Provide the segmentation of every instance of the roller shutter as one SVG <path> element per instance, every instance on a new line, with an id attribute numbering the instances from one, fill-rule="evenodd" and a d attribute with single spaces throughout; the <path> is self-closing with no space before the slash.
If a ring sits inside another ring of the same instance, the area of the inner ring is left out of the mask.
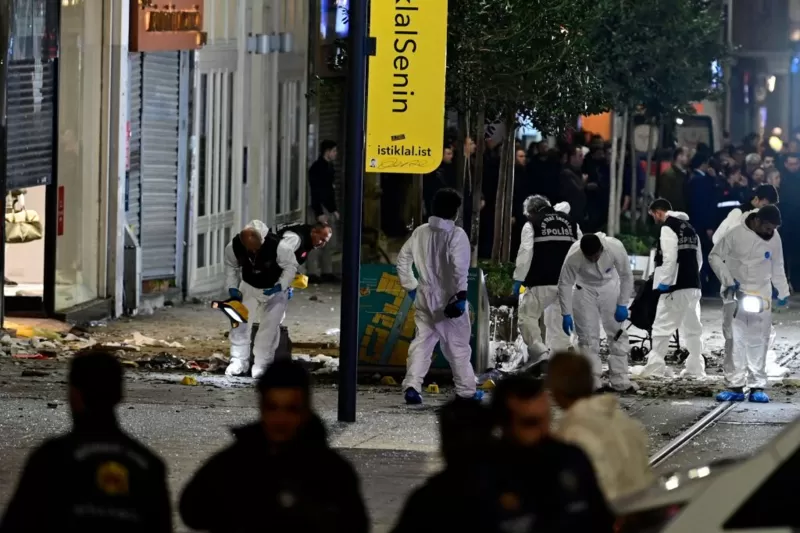
<path id="1" fill-rule="evenodd" d="M 175 52 L 143 53 L 142 60 L 141 164 L 141 229 L 140 242 L 142 249 L 142 279 L 176 279 L 176 248 L 179 118 L 179 53 Z"/>
<path id="2" fill-rule="evenodd" d="M 136 236 L 140 239 L 141 219 L 141 131 L 142 109 L 142 53 L 132 53 L 129 57 L 129 100 L 130 146 L 130 163 L 128 174 L 126 197 L 126 217 L 128 225 L 132 228 Z"/>
<path id="3" fill-rule="evenodd" d="M 8 61 L 7 92 L 7 190 L 48 184 L 52 181 L 53 165 L 55 114 L 55 99 L 57 95 L 55 84 L 55 70 L 53 61 L 38 62 L 33 59 Z"/>

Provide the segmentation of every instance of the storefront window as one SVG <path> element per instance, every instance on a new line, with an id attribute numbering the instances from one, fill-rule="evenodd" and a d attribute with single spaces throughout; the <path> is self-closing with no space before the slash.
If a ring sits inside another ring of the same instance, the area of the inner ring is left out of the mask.
<path id="1" fill-rule="evenodd" d="M 3 204 L 8 212 L 13 214 L 13 221 L 6 223 L 7 235 L 11 236 L 6 247 L 4 296 L 39 299 L 44 295 L 44 226 L 46 185 L 52 181 L 53 169 L 55 98 L 55 59 L 58 54 L 58 0 L 10 0 L 9 54 L 6 75 L 6 122 L 7 130 L 6 161 L 6 184 L 8 195 Z M 39 231 L 24 230 L 33 220 L 38 220 Z M 13 310 L 20 302 L 7 305 L 7 310 Z"/>
<path id="2" fill-rule="evenodd" d="M 63 222 L 59 223 L 56 263 L 56 310 L 64 310 L 98 297 L 99 267 L 100 247 L 100 189 L 101 109 L 97 103 L 102 101 L 102 10 L 87 0 L 62 4 L 61 21 L 61 52 L 60 56 L 58 181 L 60 209 L 63 213 Z"/>

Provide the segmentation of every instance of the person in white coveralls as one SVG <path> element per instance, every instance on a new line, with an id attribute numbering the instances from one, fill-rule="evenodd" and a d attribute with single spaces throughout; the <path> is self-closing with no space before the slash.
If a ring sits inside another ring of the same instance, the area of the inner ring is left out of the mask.
<path id="1" fill-rule="evenodd" d="M 673 211 L 670 202 L 665 199 L 656 199 L 649 207 L 650 214 L 661 227 L 656 247 L 653 289 L 660 293 L 654 322 L 651 330 L 652 346 L 647 356 L 647 362 L 640 375 L 644 377 L 669 377 L 671 373 L 665 361 L 672 335 L 678 330 L 681 343 L 685 345 L 689 353 L 680 377 L 701 379 L 706 377 L 702 338 L 703 329 L 700 316 L 700 300 L 702 296 L 700 274 L 703 261 L 699 237 L 685 213 Z"/>
<path id="2" fill-rule="evenodd" d="M 455 223 L 462 200 L 455 189 L 444 188 L 435 194 L 432 204 L 433 216 L 429 217 L 428 222 L 416 228 L 399 253 L 396 264 L 400 283 L 414 302 L 416 333 L 408 349 L 407 370 L 402 386 L 406 404 L 422 404 L 421 388 L 432 361 L 433 351 L 438 343 L 452 370 L 457 396 L 464 399 L 480 398 L 483 391 L 476 391 L 476 381 L 471 362 L 471 326 L 467 299 L 468 281 L 471 253 L 469 240 L 464 230 Z"/>
<path id="3" fill-rule="evenodd" d="M 527 198 L 524 203 L 524 211 L 528 219 L 522 230 L 520 246 L 517 254 L 513 290 L 514 296 L 519 296 L 523 285 L 526 290 L 519 303 L 519 329 L 528 351 L 528 366 L 534 366 L 545 361 L 550 350 L 558 351 L 568 349 L 570 345 L 570 337 L 564 334 L 560 326 L 560 314 L 557 302 L 559 277 L 562 265 L 571 247 L 581 235 L 578 226 L 569 215 L 569 204 L 563 202 L 554 208 L 544 196 L 535 195 Z M 544 314 L 548 343 L 543 342 L 539 321 Z"/>
<path id="4" fill-rule="evenodd" d="M 629 346 L 628 336 L 622 324 L 628 317 L 628 303 L 632 295 L 634 281 L 627 252 L 619 240 L 600 233 L 582 235 L 582 239 L 572 245 L 562 266 L 558 286 L 558 297 L 562 315 L 562 329 L 567 336 L 575 330 L 579 348 L 591 361 L 595 389 L 602 389 L 602 365 L 600 357 L 600 326 L 605 331 L 609 348 L 609 383 L 612 390 L 622 392 L 636 390 L 629 378 L 628 358 Z"/>
<path id="5" fill-rule="evenodd" d="M 710 264 L 725 290 L 726 296 L 736 301 L 732 326 L 733 345 L 730 357 L 726 354 L 723 368 L 727 389 L 717 395 L 717 401 L 743 401 L 745 397 L 744 387 L 749 387 L 749 402 L 765 403 L 770 400 L 764 389 L 767 384 L 766 361 L 772 323 L 772 308 L 773 286 L 777 292 L 777 308 L 788 305 L 789 287 L 785 272 L 781 237 L 776 230 L 781 225 L 781 213 L 775 205 L 768 205 L 753 213 L 747 214 L 744 222 L 731 228 L 713 248 L 709 257 Z"/>

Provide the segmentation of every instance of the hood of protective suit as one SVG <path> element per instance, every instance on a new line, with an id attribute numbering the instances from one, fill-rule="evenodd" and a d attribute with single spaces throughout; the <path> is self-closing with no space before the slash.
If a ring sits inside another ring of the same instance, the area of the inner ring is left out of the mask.
<path id="1" fill-rule="evenodd" d="M 449 232 L 453 230 L 455 224 L 454 220 L 443 219 L 435 216 L 430 216 L 428 222 L 429 226 L 431 229 Z"/>
<path id="2" fill-rule="evenodd" d="M 672 217 L 676 218 L 680 220 L 687 221 L 689 220 L 689 216 L 685 213 L 680 211 L 668 211 L 666 215 Z"/>
<path id="3" fill-rule="evenodd" d="M 619 404 L 618 400 L 614 395 L 608 394 L 594 396 L 580 400 L 573 405 L 569 410 L 570 416 L 580 419 L 596 419 L 598 423 L 604 423 L 603 420 L 607 421 L 614 417 L 618 412 Z"/>
<path id="4" fill-rule="evenodd" d="M 561 212 L 566 214 L 570 214 L 571 208 L 570 204 L 567 202 L 561 202 L 553 206 L 556 211 Z"/>
<path id="5" fill-rule="evenodd" d="M 269 234 L 269 229 L 266 224 L 259 220 L 253 220 L 245 225 L 244 229 L 254 229 L 260 234 L 262 242 L 266 239 L 268 232 Z"/>
<path id="6" fill-rule="evenodd" d="M 652 482 L 652 474 L 648 464 L 648 437 L 642 425 L 634 420 L 622 411 L 615 396 L 606 394 L 594 396 L 580 400 L 566 411 L 556 432 L 558 437 L 581 448 L 586 454 L 594 466 L 601 488 L 609 501 L 645 488 Z"/>

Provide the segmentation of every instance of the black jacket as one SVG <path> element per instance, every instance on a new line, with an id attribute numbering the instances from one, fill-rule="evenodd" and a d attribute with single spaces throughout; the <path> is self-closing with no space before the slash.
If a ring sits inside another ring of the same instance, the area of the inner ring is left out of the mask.
<path id="1" fill-rule="evenodd" d="M 455 174 L 452 163 L 449 164 L 441 163 L 439 167 L 433 172 L 423 176 L 423 199 L 425 212 L 427 216 L 432 216 L 433 209 L 433 199 L 438 191 L 444 188 L 456 188 L 455 178 Z"/>
<path id="2" fill-rule="evenodd" d="M 568 166 L 562 169 L 559 179 L 560 183 L 560 192 L 558 201 L 565 201 L 569 203 L 570 207 L 570 216 L 575 222 L 579 224 L 583 221 L 586 210 L 587 200 L 584 185 L 583 178 L 579 173 L 579 171 Z"/>
<path id="3" fill-rule="evenodd" d="M 529 532 L 566 533 L 612 533 L 614 518 L 600 489 L 592 466 L 584 453 L 577 447 L 552 439 L 546 439 L 534 448 L 518 449 L 507 444 L 500 444 L 497 469 L 482 486 L 489 491 L 499 531 L 510 530 L 508 525 L 530 523 Z"/>
<path id="4" fill-rule="evenodd" d="M 470 464 L 459 468 L 449 467 L 432 477 L 421 487 L 417 489 L 408 497 L 392 533 L 452 532 L 465 533 L 493 533 L 497 530 L 492 522 L 492 515 L 487 508 L 487 502 L 482 500 L 483 493 L 477 489 L 488 465 Z"/>
<path id="5" fill-rule="evenodd" d="M 320 156 L 312 165 L 309 170 L 309 190 L 311 201 L 311 206 L 316 217 L 324 214 L 323 208 L 331 213 L 338 211 L 336 200 L 334 187 L 335 177 L 335 170 L 332 164 Z"/>
<path id="6" fill-rule="evenodd" d="M 195 530 L 238 533 L 260 532 L 281 533 L 366 533 L 369 529 L 369 522 L 361 495 L 359 481 L 351 465 L 327 445 L 324 425 L 315 416 L 299 437 L 284 449 L 274 453 L 259 423 L 233 430 L 237 441 L 212 457 L 195 475 L 184 490 L 180 503 L 180 514 L 186 525 Z"/>
<path id="7" fill-rule="evenodd" d="M 550 438 L 533 448 L 519 449 L 503 444 L 485 454 L 488 459 L 470 465 L 447 469 L 431 478 L 426 484 L 410 496 L 392 533 L 417 533 L 421 531 L 449 531 L 461 533 L 505 533 L 509 531 L 531 533 L 611 533 L 614 519 L 600 490 L 591 464 L 582 451 L 574 446 Z"/>
<path id="8" fill-rule="evenodd" d="M 78 423 L 73 431 L 63 436 L 48 440 L 31 454 L 21 477 L 15 494 L 7 508 L 0 526 L 1 533 L 35 532 L 128 533 L 166 533 L 172 531 L 170 502 L 166 481 L 166 470 L 162 461 L 142 445 L 122 432 L 110 417 L 103 423 Z"/>

